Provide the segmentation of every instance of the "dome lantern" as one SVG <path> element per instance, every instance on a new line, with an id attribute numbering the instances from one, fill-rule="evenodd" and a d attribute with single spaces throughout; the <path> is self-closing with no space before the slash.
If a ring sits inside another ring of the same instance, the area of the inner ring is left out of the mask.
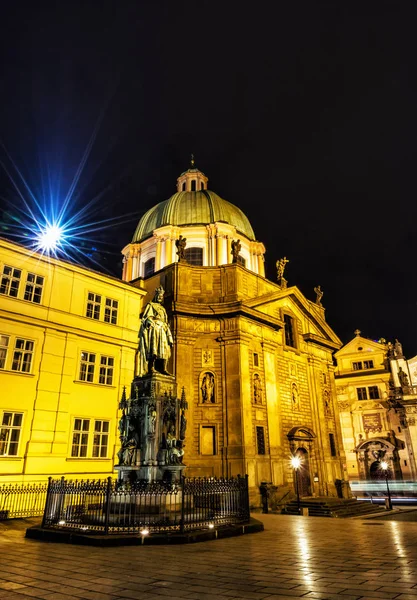
<path id="1" fill-rule="evenodd" d="M 194 191 L 198 191 L 207 189 L 208 178 L 201 171 L 195 167 L 195 162 L 193 153 L 191 155 L 191 161 L 190 168 L 179 176 L 177 180 L 177 192 Z"/>

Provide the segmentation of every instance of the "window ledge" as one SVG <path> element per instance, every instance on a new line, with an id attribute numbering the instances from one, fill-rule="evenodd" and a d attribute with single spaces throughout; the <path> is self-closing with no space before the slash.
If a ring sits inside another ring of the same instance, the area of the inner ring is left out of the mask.
<path id="1" fill-rule="evenodd" d="M 66 460 L 68 462 L 76 462 L 95 461 L 102 461 L 102 462 L 111 460 L 111 458 L 95 457 L 67 457 Z"/>
<path id="2" fill-rule="evenodd" d="M 102 388 L 111 389 L 116 389 L 117 386 L 113 385 L 102 384 L 98 383 L 85 381 L 79 380 L 74 380 L 73 383 L 77 384 L 88 385 Z"/>
<path id="3" fill-rule="evenodd" d="M 0 369 L 0 373 L 5 373 L 13 375 L 19 375 L 29 377 L 34 377 L 36 376 L 32 373 L 29 373 L 25 372 L 12 370 L 8 369 Z"/>
<path id="4" fill-rule="evenodd" d="M 0 455 L 0 462 L 1 460 L 16 461 L 22 461 L 23 459 L 23 457 L 7 455 Z"/>

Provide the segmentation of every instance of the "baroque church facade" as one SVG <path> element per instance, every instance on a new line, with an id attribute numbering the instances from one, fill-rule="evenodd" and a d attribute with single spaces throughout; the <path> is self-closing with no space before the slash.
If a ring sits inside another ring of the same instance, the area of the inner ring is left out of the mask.
<path id="1" fill-rule="evenodd" d="M 118 406 L 124 387 L 128 389 L 138 369 L 137 351 L 140 316 L 160 285 L 165 289 L 164 303 L 173 337 L 172 353 L 167 367 L 188 401 L 184 462 L 187 476 L 231 476 L 248 474 L 253 503 L 259 502 L 259 485 L 267 481 L 285 490 L 295 489 L 296 474 L 289 460 L 297 454 L 302 460 L 297 479 L 301 495 L 337 495 L 335 483 L 347 479 L 335 384 L 333 354 L 342 344 L 326 320 L 319 286 L 315 301 L 307 299 L 295 285 L 289 285 L 284 277 L 287 259 L 277 261 L 277 282 L 266 279 L 264 267 L 265 246 L 257 240 L 248 218 L 240 209 L 208 189 L 208 178 L 193 165 L 178 178 L 176 194 L 150 209 L 140 220 L 131 242 L 123 249 L 124 260 L 122 280 L 64 261 L 34 253 L 8 240 L 0 240 L 0 383 L 0 483 L 33 482 L 51 477 L 98 478 L 116 475 L 120 412 Z"/>
<path id="2" fill-rule="evenodd" d="M 153 298 L 156 289 L 161 285 L 165 291 L 164 302 L 174 339 L 173 350 L 168 369 L 175 375 L 179 388 L 184 390 L 188 403 L 188 428 L 184 459 L 187 476 L 234 476 L 247 473 L 252 491 L 258 490 L 261 482 L 292 488 L 295 474 L 289 461 L 296 453 L 303 462 L 298 474 L 301 495 L 319 495 L 336 494 L 335 482 L 346 479 L 346 469 L 337 403 L 332 355 L 342 344 L 326 321 L 319 287 L 315 303 L 307 299 L 296 286 L 289 286 L 283 275 L 287 259 L 278 260 L 278 282 L 265 279 L 264 262 L 265 247 L 256 238 L 248 219 L 240 209 L 209 190 L 207 177 L 193 164 L 177 179 L 177 191 L 172 197 L 150 209 L 140 220 L 131 242 L 123 250 L 124 259 L 123 280 L 146 290 L 144 305 Z"/>

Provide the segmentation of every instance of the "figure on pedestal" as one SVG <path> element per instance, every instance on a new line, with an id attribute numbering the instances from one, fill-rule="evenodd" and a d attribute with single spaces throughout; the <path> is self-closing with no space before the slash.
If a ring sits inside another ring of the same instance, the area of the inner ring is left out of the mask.
<path id="1" fill-rule="evenodd" d="M 397 340 L 399 339 L 395 339 L 394 348 L 395 359 L 396 358 L 402 358 L 404 357 L 403 353 L 402 344 Z"/>
<path id="2" fill-rule="evenodd" d="M 215 386 L 214 375 L 210 372 L 206 372 L 203 377 L 201 386 L 202 402 L 205 403 L 215 403 L 215 398 L 214 394 Z"/>
<path id="3" fill-rule="evenodd" d="M 401 387 L 409 387 L 409 382 L 407 374 L 403 370 L 401 366 L 400 365 L 398 372 L 398 377 Z"/>
<path id="4" fill-rule="evenodd" d="M 170 375 L 166 368 L 166 366 L 171 354 L 171 348 L 173 344 L 173 337 L 168 322 L 166 310 L 162 305 L 164 294 L 163 286 L 159 286 L 155 291 L 154 299 L 146 305 L 141 322 L 139 333 L 139 343 L 138 352 L 139 356 L 138 365 L 138 375 L 141 376 L 158 372 L 166 375 Z"/>
<path id="5" fill-rule="evenodd" d="M 186 262 L 185 255 L 185 249 L 187 241 L 188 240 L 181 235 L 180 235 L 178 239 L 174 242 L 177 248 L 178 262 Z"/>
<path id="6" fill-rule="evenodd" d="M 316 293 L 316 298 L 315 302 L 318 306 L 322 306 L 321 300 L 323 296 L 324 292 L 321 290 L 321 286 L 319 285 L 314 288 L 314 292 Z"/>
<path id="7" fill-rule="evenodd" d="M 285 289 L 287 286 L 287 281 L 284 277 L 284 272 L 286 265 L 289 261 L 290 260 L 285 257 L 280 259 L 276 262 L 277 273 L 277 277 L 278 285 Z"/>
<path id="8" fill-rule="evenodd" d="M 241 250 L 241 244 L 240 240 L 232 240 L 231 245 L 232 262 L 233 264 L 238 262 L 238 258 Z"/>

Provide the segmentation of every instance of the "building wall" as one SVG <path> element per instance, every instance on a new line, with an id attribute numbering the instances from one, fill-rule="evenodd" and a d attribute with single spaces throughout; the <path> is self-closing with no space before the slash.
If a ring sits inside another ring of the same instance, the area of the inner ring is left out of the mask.
<path id="1" fill-rule="evenodd" d="M 8 337 L 7 357 L 0 371 L 1 394 L 0 399 L 0 482 L 40 480 L 49 476 L 66 475 L 70 477 L 102 477 L 113 472 L 115 447 L 117 443 L 118 403 L 124 385 L 129 386 L 133 374 L 142 291 L 118 280 L 71 264 L 30 253 L 19 245 L 0 240 L 0 269 L 2 285 L 0 295 L 0 335 Z M 75 418 L 89 420 L 88 443 L 85 457 L 71 457 Z M 33 358 L 28 372 L 17 371 L 18 364 L 14 362 L 16 339 L 33 343 Z M 94 429 L 97 421 L 107 421 L 108 429 L 107 449 L 103 457 L 93 457 Z M 27 273 L 44 277 L 40 302 L 25 300 Z M 80 381 L 81 353 L 95 354 L 93 382 Z M 4 266 L 21 270 L 18 297 L 11 297 L 4 274 Z M 101 296 L 99 319 L 86 317 L 89 292 Z M 9 413 L 22 415 L 21 426 L 17 427 L 18 446 L 10 445 Z M 113 358 L 113 371 L 111 381 L 102 373 L 107 382 L 100 383 L 100 357 Z M 118 302 L 116 324 L 105 322 L 105 298 Z"/>

